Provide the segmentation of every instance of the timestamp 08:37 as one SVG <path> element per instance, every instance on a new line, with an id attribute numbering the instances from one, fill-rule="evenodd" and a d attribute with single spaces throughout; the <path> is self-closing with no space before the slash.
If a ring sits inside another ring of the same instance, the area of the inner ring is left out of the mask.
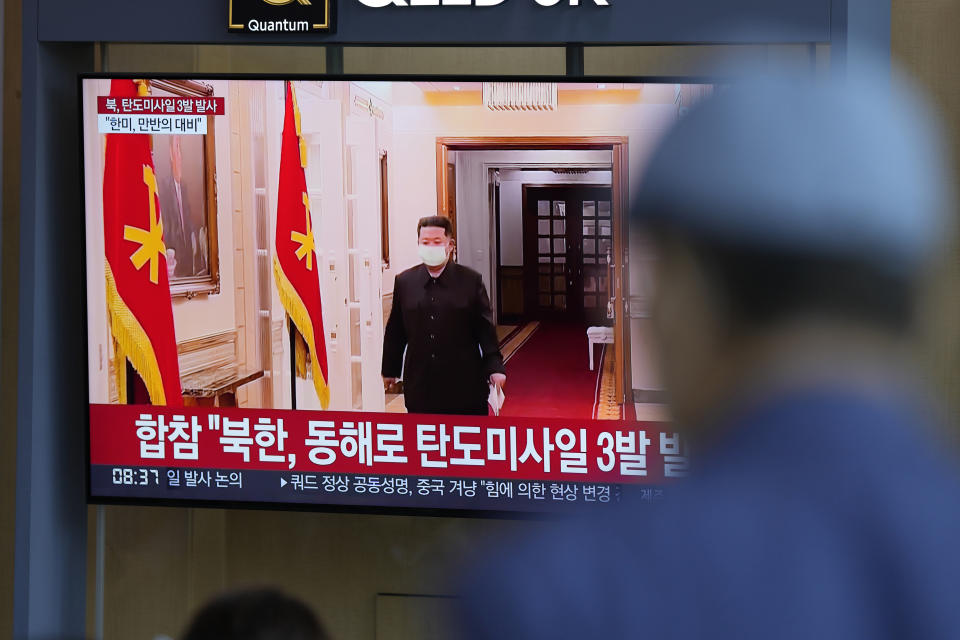
<path id="1" fill-rule="evenodd" d="M 119 467 L 115 467 L 112 471 L 112 481 L 113 485 L 145 486 L 151 485 L 156 486 L 160 486 L 160 473 L 158 469 Z"/>

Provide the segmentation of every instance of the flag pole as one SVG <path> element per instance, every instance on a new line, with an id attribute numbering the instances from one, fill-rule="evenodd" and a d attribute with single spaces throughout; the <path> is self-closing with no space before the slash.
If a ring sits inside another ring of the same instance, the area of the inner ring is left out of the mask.
<path id="1" fill-rule="evenodd" d="M 290 361 L 291 383 L 291 395 L 292 409 L 297 410 L 297 399 L 296 380 L 297 376 L 296 357 L 296 341 L 297 329 L 292 319 L 288 314 L 289 339 Z"/>
<path id="2" fill-rule="evenodd" d="M 136 372 L 129 360 L 124 357 L 126 382 L 126 404 L 131 405 L 136 403 L 136 392 L 135 388 L 136 380 Z"/>

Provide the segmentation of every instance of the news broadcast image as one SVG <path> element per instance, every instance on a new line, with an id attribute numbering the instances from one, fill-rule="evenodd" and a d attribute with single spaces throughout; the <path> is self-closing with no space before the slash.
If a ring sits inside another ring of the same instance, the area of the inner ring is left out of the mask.
<path id="1" fill-rule="evenodd" d="M 629 225 L 629 193 L 637 191 L 645 160 L 662 134 L 713 86 L 582 82 L 269 80 L 87 78 L 82 81 L 88 350 L 90 499 L 95 500 L 181 501 L 381 509 L 442 509 L 484 512 L 560 512 L 604 508 L 625 500 L 655 503 L 688 468 L 685 446 L 670 424 L 654 369 L 647 308 L 652 257 Z"/>

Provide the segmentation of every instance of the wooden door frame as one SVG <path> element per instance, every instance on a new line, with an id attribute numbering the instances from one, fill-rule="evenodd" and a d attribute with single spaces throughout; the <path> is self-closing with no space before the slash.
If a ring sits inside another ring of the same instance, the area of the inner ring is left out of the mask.
<path id="1" fill-rule="evenodd" d="M 447 202 L 449 191 L 446 169 L 450 151 L 513 150 L 612 150 L 612 175 L 611 186 L 613 194 L 612 208 L 614 252 L 620 268 L 614 270 L 614 281 L 610 283 L 610 294 L 614 297 L 616 306 L 615 321 L 616 352 L 615 383 L 620 403 L 632 401 L 631 367 L 626 365 L 630 357 L 629 234 L 629 138 L 625 136 L 480 136 L 476 137 L 436 137 L 437 215 L 450 217 Z"/>

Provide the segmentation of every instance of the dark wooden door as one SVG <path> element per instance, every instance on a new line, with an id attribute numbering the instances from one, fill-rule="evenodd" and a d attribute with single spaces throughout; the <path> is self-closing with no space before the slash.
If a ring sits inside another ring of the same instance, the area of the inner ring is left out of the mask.
<path id="1" fill-rule="evenodd" d="M 611 284 L 612 262 L 614 255 L 612 205 L 612 191 L 608 188 L 585 190 L 580 201 L 581 207 L 581 240 L 582 302 L 584 310 L 584 318 L 590 325 L 608 325 L 612 321 L 608 319 L 607 308 L 611 293 Z"/>
<path id="2" fill-rule="evenodd" d="M 606 322 L 606 307 L 609 296 L 609 281 L 607 256 L 612 250 L 611 188 L 607 187 L 583 186 L 531 187 L 524 188 L 524 273 L 525 307 L 528 317 L 600 324 Z"/>

